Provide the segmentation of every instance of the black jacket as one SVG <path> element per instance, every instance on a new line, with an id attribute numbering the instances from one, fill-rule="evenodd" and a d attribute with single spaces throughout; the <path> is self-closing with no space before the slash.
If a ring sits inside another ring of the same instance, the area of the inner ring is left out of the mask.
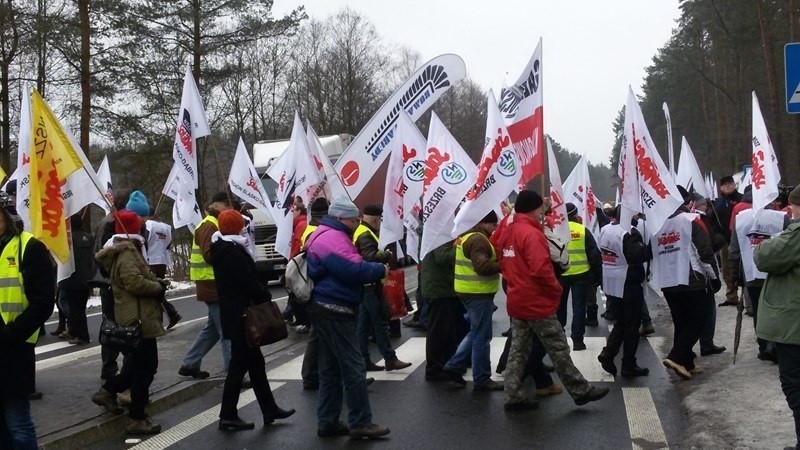
<path id="1" fill-rule="evenodd" d="M 20 268 L 23 274 L 24 291 L 30 305 L 10 324 L 5 324 L 0 318 L 0 396 L 20 398 L 25 397 L 34 392 L 35 382 L 35 345 L 25 342 L 52 314 L 55 300 L 55 273 L 49 253 L 44 244 L 32 237 L 23 253 Z M 7 240 L 0 243 L 0 252 L 6 246 Z"/>
<path id="2" fill-rule="evenodd" d="M 247 307 L 252 303 L 260 303 L 272 300 L 268 290 L 259 282 L 255 263 L 246 250 L 238 244 L 220 239 L 211 244 L 210 251 L 211 262 L 213 267 L 220 306 L 220 318 L 223 337 L 232 340 L 245 340 L 243 316 Z"/>
<path id="3" fill-rule="evenodd" d="M 378 241 L 375 240 L 370 233 L 363 233 L 355 240 L 355 245 L 364 260 L 371 262 L 389 263 L 391 259 L 390 254 L 384 251 L 381 251 L 378 246 Z M 378 235 L 378 230 L 374 229 L 365 222 L 362 222 L 362 224 Z"/>
<path id="4" fill-rule="evenodd" d="M 90 234 L 78 229 L 72 231 L 72 236 L 73 252 L 75 264 L 75 272 L 69 277 L 59 282 L 57 287 L 67 290 L 86 290 L 90 288 L 87 283 L 87 280 L 91 279 L 95 270 L 93 244 L 93 239 Z"/>
<path id="5" fill-rule="evenodd" d="M 628 267 L 625 283 L 626 286 L 640 285 L 645 279 L 646 273 L 644 265 L 652 259 L 652 249 L 649 245 L 645 245 L 642 236 L 636 228 L 633 226 L 628 234 L 627 232 L 623 238 L 623 251 Z"/>
<path id="6" fill-rule="evenodd" d="M 718 221 L 718 231 L 724 236 L 726 243 L 730 242 L 731 235 L 730 228 L 730 221 L 733 208 L 736 204 L 742 201 L 743 195 L 737 191 L 734 191 L 733 193 L 727 196 L 722 195 L 712 202 L 713 209 L 713 213 Z"/>

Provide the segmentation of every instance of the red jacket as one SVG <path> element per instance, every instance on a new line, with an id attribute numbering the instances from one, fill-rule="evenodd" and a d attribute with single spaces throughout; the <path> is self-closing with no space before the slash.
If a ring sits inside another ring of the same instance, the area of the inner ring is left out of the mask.
<path id="1" fill-rule="evenodd" d="M 294 257 L 301 249 L 301 238 L 306 228 L 307 224 L 307 215 L 299 215 L 293 219 L 293 231 L 291 241 L 290 253 L 290 257 Z"/>
<path id="2" fill-rule="evenodd" d="M 517 214 L 498 239 L 498 256 L 502 274 L 507 283 L 507 312 L 510 317 L 523 320 L 537 320 L 546 318 L 554 315 L 559 306 L 562 288 L 555 275 L 549 251 L 548 243 L 541 226 L 538 222 L 523 214 Z"/>

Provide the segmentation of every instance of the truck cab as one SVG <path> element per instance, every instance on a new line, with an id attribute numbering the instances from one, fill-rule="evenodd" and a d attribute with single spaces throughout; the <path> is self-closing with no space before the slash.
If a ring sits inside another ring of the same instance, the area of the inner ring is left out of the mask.
<path id="1" fill-rule="evenodd" d="M 277 280 L 282 281 L 286 266 L 287 260 L 275 250 L 277 230 L 274 218 L 255 208 L 252 210 L 256 252 L 255 253 L 255 263 L 262 280 L 268 281 Z M 289 145 L 290 140 L 274 140 L 272 141 L 258 141 L 253 148 L 253 158 L 254 166 L 269 197 L 270 202 L 274 205 L 277 183 L 265 174 L 271 165 L 283 152 Z M 325 153 L 333 165 L 344 150 L 353 136 L 345 134 L 341 135 L 323 136 L 319 138 Z"/>

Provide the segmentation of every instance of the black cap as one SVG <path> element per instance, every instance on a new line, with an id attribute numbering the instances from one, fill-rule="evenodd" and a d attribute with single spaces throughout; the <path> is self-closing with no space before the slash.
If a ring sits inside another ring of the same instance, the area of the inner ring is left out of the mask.
<path id="1" fill-rule="evenodd" d="M 495 225 L 498 221 L 498 217 L 495 211 L 491 211 L 482 219 L 481 219 L 479 223 L 495 223 Z"/>
<path id="2" fill-rule="evenodd" d="M 370 204 L 365 207 L 363 211 L 363 214 L 369 216 L 382 216 L 383 212 L 383 207 L 379 204 Z"/>
<path id="3" fill-rule="evenodd" d="M 520 213 L 527 213 L 535 210 L 543 204 L 543 198 L 536 192 L 532 190 L 522 190 L 517 197 L 514 207 L 515 212 Z"/>
<path id="4" fill-rule="evenodd" d="M 566 206 L 567 214 L 569 216 L 575 216 L 578 212 L 577 206 L 571 202 L 567 202 L 565 206 Z"/>
<path id="5" fill-rule="evenodd" d="M 310 211 L 313 215 L 315 213 L 322 214 L 327 214 L 329 205 L 327 199 L 323 197 L 318 197 L 311 203 L 310 207 Z"/>

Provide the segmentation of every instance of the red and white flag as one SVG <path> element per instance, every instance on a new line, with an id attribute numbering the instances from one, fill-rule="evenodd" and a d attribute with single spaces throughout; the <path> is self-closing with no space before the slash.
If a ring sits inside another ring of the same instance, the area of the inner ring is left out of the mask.
<path id="1" fill-rule="evenodd" d="M 400 110 L 405 110 L 413 120 L 418 120 L 438 98 L 452 86 L 466 76 L 465 62 L 458 56 L 453 54 L 443 54 L 424 64 L 411 75 L 392 95 L 381 107 L 358 134 L 337 161 L 335 167 L 350 197 L 356 199 L 385 160 L 389 153 L 387 149 L 394 138 Z"/>
<path id="2" fill-rule="evenodd" d="M 259 210 L 268 215 L 272 215 L 272 209 L 270 205 L 270 201 L 263 184 L 250 158 L 243 141 L 240 137 L 228 180 L 228 184 L 232 193 L 247 203 L 251 204 Z"/>
<path id="3" fill-rule="evenodd" d="M 532 56 L 518 80 L 510 87 L 505 87 L 501 90 L 499 106 L 504 118 L 508 132 L 522 167 L 521 183 L 526 183 L 536 176 L 544 172 L 544 141 L 543 118 L 542 71 L 542 42 L 541 38 Z"/>
<path id="4" fill-rule="evenodd" d="M 417 195 L 417 206 L 422 190 L 422 176 L 414 187 L 414 192 L 409 192 L 409 187 L 406 182 L 406 169 L 414 159 L 418 160 L 423 157 L 428 145 L 407 113 L 401 112 L 398 122 L 395 138 L 392 142 L 392 147 L 389 159 L 383 205 L 384 213 L 379 239 L 379 247 L 382 248 L 403 238 L 407 215 L 413 215 L 412 209 L 406 210 L 406 195 Z M 418 220 L 410 217 L 407 222 L 416 225 L 413 230 L 409 230 L 406 242 L 407 254 L 417 259 L 419 240 L 416 233 L 418 226 Z"/>
<path id="5" fill-rule="evenodd" d="M 677 184 L 682 186 L 689 191 L 693 191 L 701 195 L 706 198 L 709 198 L 709 194 L 701 173 L 700 169 L 686 138 L 682 136 L 680 158 L 676 175 L 675 180 Z"/>
<path id="6" fill-rule="evenodd" d="M 474 226 L 490 212 L 498 208 L 500 204 L 508 199 L 509 194 L 516 189 L 520 175 L 520 163 L 508 132 L 506 128 L 493 92 L 489 90 L 487 97 L 487 118 L 483 154 L 477 168 L 477 177 L 474 184 L 467 193 L 455 219 L 452 235 L 456 236 L 460 235 Z"/>
<path id="7" fill-rule="evenodd" d="M 347 196 L 347 192 L 332 165 L 321 144 L 317 134 L 308 121 L 307 123 L 307 136 L 309 148 L 320 178 L 326 198 L 330 199 L 334 199 L 341 196 Z"/>
<path id="8" fill-rule="evenodd" d="M 563 183 L 564 194 L 566 202 L 573 203 L 577 207 L 578 215 L 583 219 L 583 224 L 594 236 L 598 236 L 599 228 L 596 211 L 596 198 L 594 194 L 589 176 L 587 159 L 584 154 L 580 159 L 571 173 Z"/>
<path id="9" fill-rule="evenodd" d="M 551 141 L 547 137 L 547 152 L 549 169 L 550 199 L 550 212 L 548 215 L 548 222 L 552 226 L 554 233 L 564 245 L 571 239 L 567 215 L 566 204 L 564 197 L 564 189 L 561 181 L 561 177 L 552 147 Z"/>
<path id="10" fill-rule="evenodd" d="M 659 155 L 647 128 L 639 105 L 630 87 L 626 106 L 624 133 L 620 155 L 619 174 L 621 181 L 621 203 L 620 226 L 629 231 L 633 214 L 637 213 L 645 213 L 648 233 L 656 233 L 664 223 L 683 203 L 682 198 L 675 183 Z"/>
<path id="11" fill-rule="evenodd" d="M 276 194 L 276 200 L 272 209 L 272 216 L 275 220 L 277 228 L 276 242 L 275 246 L 276 251 L 288 259 L 290 255 L 291 243 L 293 228 L 293 206 L 295 198 L 299 195 L 308 206 L 321 193 L 319 176 L 316 166 L 312 161 L 306 133 L 303 127 L 298 113 L 296 112 L 291 136 L 288 148 L 281 154 L 268 170 L 267 175 L 277 183 Z"/>
<path id="12" fill-rule="evenodd" d="M 778 185 L 781 179 L 776 155 L 763 118 L 755 91 L 752 91 L 752 114 L 753 118 L 752 127 L 752 170 L 751 177 L 753 202 L 752 202 L 753 209 L 757 211 L 766 207 L 778 196 Z"/>
<path id="13" fill-rule="evenodd" d="M 473 185 L 477 174 L 477 169 L 474 163 L 446 128 L 435 113 L 432 113 L 427 144 L 427 156 L 425 162 L 425 171 L 422 218 L 424 223 L 419 258 L 423 258 L 431 251 L 454 238 L 452 227 L 455 217 L 456 208 Z"/>

